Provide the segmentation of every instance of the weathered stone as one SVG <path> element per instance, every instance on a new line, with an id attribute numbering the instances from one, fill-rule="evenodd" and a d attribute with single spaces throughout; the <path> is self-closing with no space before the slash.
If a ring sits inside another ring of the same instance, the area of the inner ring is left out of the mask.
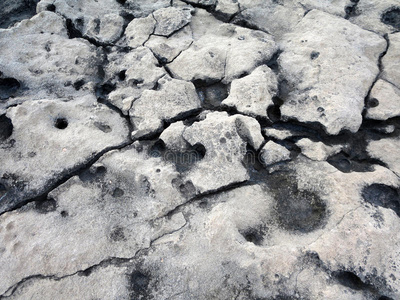
<path id="1" fill-rule="evenodd" d="M 9 122 L 10 133 L 1 139 L 0 158 L 2 162 L 0 169 L 1 184 L 5 186 L 6 192 L 2 198 L 0 211 L 3 212 L 43 193 L 51 186 L 68 174 L 82 167 L 90 161 L 97 155 L 107 149 L 120 146 L 128 142 L 128 127 L 125 121 L 117 114 L 104 105 L 98 104 L 94 97 L 90 96 L 85 98 L 73 100 L 68 102 L 49 100 L 27 101 L 16 107 L 9 108 L 5 117 Z"/>
<path id="2" fill-rule="evenodd" d="M 382 62 L 383 67 L 382 78 L 390 83 L 394 84 L 398 88 L 400 88 L 400 71 L 399 69 L 400 65 L 399 61 L 400 57 L 399 50 L 400 52 L 400 33 L 396 33 L 388 35 L 389 41 L 389 47 L 387 52 L 385 56 L 383 57 Z"/>
<path id="3" fill-rule="evenodd" d="M 198 80 L 206 82 L 215 82 L 221 80 L 226 84 L 246 73 L 250 73 L 257 65 L 270 59 L 276 50 L 276 46 L 272 38 L 268 35 L 260 31 L 254 31 L 229 24 L 224 24 L 203 36 L 192 44 L 189 49 L 182 52 L 168 67 L 172 74 L 180 79 L 193 81 Z"/>
<path id="4" fill-rule="evenodd" d="M 262 163 L 267 166 L 284 161 L 289 160 L 290 158 L 290 151 L 283 146 L 280 145 L 272 141 L 268 141 L 263 147 L 260 153 L 261 154 L 260 158 Z"/>
<path id="5" fill-rule="evenodd" d="M 367 109 L 366 118 L 378 120 L 386 120 L 390 118 L 400 116 L 400 90 L 396 87 L 388 82 L 383 80 L 378 80 L 372 89 L 370 94 L 370 98 L 367 103 Z"/>
<path id="6" fill-rule="evenodd" d="M 384 139 L 370 141 L 367 148 L 368 153 L 371 157 L 379 160 L 386 164 L 393 172 L 400 176 L 400 138 L 382 138 Z"/>
<path id="7" fill-rule="evenodd" d="M 252 116 L 267 117 L 267 109 L 274 104 L 272 98 L 277 94 L 278 88 L 278 82 L 276 76 L 268 66 L 264 65 L 255 69 L 251 74 L 240 79 L 237 79 L 232 82 L 229 97 L 222 102 L 222 105 L 233 107 L 240 112 Z"/>
<path id="8" fill-rule="evenodd" d="M 133 139 L 156 133 L 160 131 L 165 121 L 173 121 L 174 119 L 188 115 L 200 108 L 200 101 L 198 97 L 193 84 L 188 82 L 170 78 L 165 76 L 158 81 L 159 88 L 156 90 L 145 90 L 142 94 L 140 98 L 134 101 L 129 113 L 131 120 L 135 128 L 132 134 Z"/>
<path id="9" fill-rule="evenodd" d="M 128 25 L 125 31 L 125 35 L 127 40 L 127 43 L 130 47 L 135 48 L 142 46 L 144 46 L 144 43 L 149 40 L 150 35 L 154 33 L 156 21 L 153 16 L 154 15 L 150 15 L 144 18 L 138 18 L 131 21 Z"/>
<path id="10" fill-rule="evenodd" d="M 25 20 L 10 29 L 0 31 L 0 60 L 1 78 L 12 78 L 17 81 L 17 89 L 9 95 L 20 99 L 11 100 L 5 105 L 11 105 L 17 101 L 21 102 L 26 99 L 58 98 L 83 95 L 93 92 L 93 86 L 97 80 L 97 69 L 101 60 L 95 47 L 83 39 L 68 39 L 65 23 L 61 17 L 51 12 L 42 12 L 29 20 Z"/>
<path id="11" fill-rule="evenodd" d="M 150 37 L 148 41 L 145 44 L 146 47 L 150 48 L 159 61 L 165 63 L 169 63 L 175 59 L 180 53 L 188 48 L 193 42 L 191 27 L 187 26 L 181 30 L 172 35 L 168 38 L 154 35 Z"/>
<path id="12" fill-rule="evenodd" d="M 23 209 L 1 215 L 0 236 L 1 243 L 4 248 L 0 255 L 3 266 L 1 273 L 0 293 L 4 293 L 8 287 L 30 276 L 38 274 L 61 277 L 87 268 L 111 257 L 126 258 L 133 258 L 138 250 L 149 247 L 151 242 L 164 235 L 182 228 L 186 223 L 184 216 L 180 213 L 170 219 L 163 216 L 167 212 L 185 201 L 185 200 L 171 183 L 178 174 L 170 164 L 162 162 L 160 158 L 149 158 L 145 153 L 139 153 L 134 149 L 110 152 L 88 170 L 71 179 L 50 193 L 46 201 L 55 203 L 49 210 L 44 201 L 29 205 Z M 20 259 L 20 256 L 29 257 L 29 262 Z"/>
<path id="13" fill-rule="evenodd" d="M 118 2 L 113 0 L 82 1 L 78 0 L 71 0 L 67 1 L 61 0 L 41 0 L 37 8 L 39 12 L 51 10 L 63 16 L 68 19 L 71 25 L 84 36 L 95 40 L 102 43 L 112 43 L 117 41 L 123 32 L 124 18 L 119 14 L 122 12 L 122 8 Z"/>
<path id="14" fill-rule="evenodd" d="M 391 33 L 400 30 L 400 6 L 398 1 L 394 0 L 376 1 L 378 0 L 365 0 L 363 1 L 359 1 L 357 4 L 355 13 L 351 16 L 350 21 L 355 24 L 365 29 L 381 34 Z"/>
<path id="15" fill-rule="evenodd" d="M 28 19 L 36 14 L 36 6 L 39 0 L 32 0 L 28 1 L 22 0 L 5 0 L 0 3 L 0 28 L 7 28 L 24 19 Z"/>
<path id="16" fill-rule="evenodd" d="M 330 146 L 327 145 L 322 142 L 314 142 L 308 138 L 304 138 L 299 140 L 296 144 L 301 150 L 303 155 L 304 155 L 313 160 L 322 161 L 326 160 L 328 157 L 336 154 L 340 152 L 342 148 L 340 145 Z"/>
<path id="17" fill-rule="evenodd" d="M 385 40 L 374 33 L 363 30 L 347 21 L 319 11 L 313 10 L 306 15 L 292 33 L 286 35 L 282 44 L 284 52 L 278 57 L 283 76 L 287 81 L 291 89 L 281 108 L 282 117 L 287 120 L 294 118 L 302 122 L 317 122 L 324 126 L 327 133 L 332 134 L 337 134 L 344 128 L 356 133 L 362 122 L 361 112 L 364 106 L 364 100 L 379 71 L 377 64 L 379 56 L 385 49 Z"/>
<path id="18" fill-rule="evenodd" d="M 159 9 L 152 14 L 156 22 L 154 34 L 164 36 L 169 36 L 183 27 L 189 23 L 191 19 L 191 13 L 190 8 L 183 8 L 169 7 L 167 8 Z"/>

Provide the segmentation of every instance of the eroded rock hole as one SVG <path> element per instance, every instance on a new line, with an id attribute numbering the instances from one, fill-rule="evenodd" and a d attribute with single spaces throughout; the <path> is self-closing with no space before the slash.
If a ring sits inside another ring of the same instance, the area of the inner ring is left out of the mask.
<path id="1" fill-rule="evenodd" d="M 51 198 L 48 199 L 35 201 L 35 210 L 39 212 L 40 213 L 47 213 L 52 212 L 56 210 L 57 204 L 55 200 Z"/>
<path id="2" fill-rule="evenodd" d="M 111 240 L 116 242 L 121 241 L 127 240 L 126 239 L 124 232 L 124 229 L 121 227 L 117 226 L 111 231 L 110 236 Z"/>
<path id="3" fill-rule="evenodd" d="M 0 100 L 6 100 L 11 97 L 15 96 L 17 92 L 21 86 L 18 80 L 17 80 L 13 78 L 0 78 Z"/>
<path id="4" fill-rule="evenodd" d="M 28 19 L 32 17 L 36 14 L 36 6 L 39 0 L 15 0 L 11 1 L 3 0 L 0 3 L 0 28 L 7 28 L 12 25 L 25 19 Z"/>
<path id="5" fill-rule="evenodd" d="M 108 125 L 101 122 L 94 122 L 94 125 L 100 130 L 105 133 L 110 133 L 112 130 L 112 128 Z"/>
<path id="6" fill-rule="evenodd" d="M 393 188 L 389 186 L 381 184 L 373 184 L 366 187 L 362 190 L 362 196 L 365 201 L 376 206 L 380 206 L 382 207 L 392 209 L 400 218 L 400 197 L 398 192 Z"/>
<path id="7" fill-rule="evenodd" d="M 93 166 L 88 169 L 85 170 L 80 174 L 79 175 L 80 180 L 84 182 L 89 182 L 98 181 L 104 177 L 107 171 L 106 167 L 102 166 Z"/>
<path id="8" fill-rule="evenodd" d="M 202 105 L 205 109 L 215 109 L 220 107 L 222 101 L 228 97 L 229 93 L 228 94 L 229 86 L 221 83 L 211 84 L 213 85 L 206 85 L 204 82 L 196 81 L 194 83 L 196 87 L 197 92 L 201 101 Z"/>
<path id="9" fill-rule="evenodd" d="M 54 126 L 58 129 L 63 130 L 67 128 L 68 127 L 68 123 L 67 119 L 63 118 L 57 118 L 55 121 Z"/>
<path id="10" fill-rule="evenodd" d="M 379 100 L 375 98 L 371 98 L 367 100 L 367 107 L 369 108 L 373 108 L 378 106 L 379 104 Z"/>
<path id="11" fill-rule="evenodd" d="M 325 203 L 315 192 L 307 190 L 298 190 L 297 181 L 295 176 L 291 174 L 291 171 L 278 171 L 268 176 L 266 182 L 267 186 L 274 196 L 276 216 L 278 224 L 283 228 L 289 231 L 304 233 L 307 233 L 324 226 L 327 215 L 327 208 Z"/>
<path id="12" fill-rule="evenodd" d="M 138 270 L 135 270 L 129 277 L 129 288 L 132 294 L 132 296 L 137 297 L 133 299 L 140 299 L 147 296 L 148 292 L 147 292 L 149 284 L 151 279 L 150 276 Z"/>
<path id="13" fill-rule="evenodd" d="M 60 215 L 64 218 L 68 217 L 68 215 L 69 215 L 67 211 L 63 210 L 64 211 L 61 211 Z"/>
<path id="14" fill-rule="evenodd" d="M 0 118 L 0 142 L 7 140 L 12 134 L 13 132 L 13 125 L 11 119 L 9 118 L 5 115 L 1 115 Z"/>
<path id="15" fill-rule="evenodd" d="M 49 6 L 48 4 L 46 8 L 47 10 L 48 11 L 55 12 L 56 10 L 56 6 L 53 4 L 49 4 Z"/>
<path id="16" fill-rule="evenodd" d="M 118 198 L 123 196 L 124 195 L 124 191 L 123 190 L 119 188 L 115 188 L 112 193 L 112 195 L 114 198 Z"/>
<path id="17" fill-rule="evenodd" d="M 7 189 L 6 186 L 1 183 L 0 184 L 0 198 L 1 198 L 7 193 Z"/>
<path id="18" fill-rule="evenodd" d="M 119 80 L 124 81 L 126 78 L 126 70 L 123 70 L 119 72 L 118 75 Z"/>
<path id="19" fill-rule="evenodd" d="M 364 289 L 367 285 L 355 274 L 351 272 L 345 271 L 337 271 L 332 273 L 332 276 L 336 278 L 340 284 L 341 284 L 354 290 L 360 290 Z"/>
<path id="20" fill-rule="evenodd" d="M 382 14 L 381 21 L 383 23 L 391 26 L 398 30 L 400 30 L 400 8 L 396 7 L 389 10 Z"/>
<path id="21" fill-rule="evenodd" d="M 85 84 L 85 80 L 82 79 L 77 81 L 73 84 L 73 86 L 75 89 L 75 90 L 79 91 L 84 85 Z"/>
<path id="22" fill-rule="evenodd" d="M 246 241 L 250 242 L 256 245 L 262 245 L 264 238 L 262 230 L 260 230 L 253 228 L 251 228 L 246 230 L 238 232 L 244 237 Z"/>
<path id="23" fill-rule="evenodd" d="M 320 54 L 320 53 L 316 51 L 312 51 L 310 55 L 311 60 L 314 60 L 318 58 Z"/>

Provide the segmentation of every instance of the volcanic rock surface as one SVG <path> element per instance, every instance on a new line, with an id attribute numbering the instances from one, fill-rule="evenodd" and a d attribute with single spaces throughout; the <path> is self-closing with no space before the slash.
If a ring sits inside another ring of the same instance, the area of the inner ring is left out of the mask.
<path id="1" fill-rule="evenodd" d="M 322 300 L 400 300 L 400 1 L 393 0 L 1 0 L 0 9 L 0 299 L 82 299 L 149 300 L 153 299 Z"/>

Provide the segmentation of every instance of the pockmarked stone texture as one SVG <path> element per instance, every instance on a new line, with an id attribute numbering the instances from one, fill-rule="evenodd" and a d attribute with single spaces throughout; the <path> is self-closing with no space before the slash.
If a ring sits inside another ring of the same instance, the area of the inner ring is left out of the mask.
<path id="1" fill-rule="evenodd" d="M 400 39 L 400 3 L 396 0 L 171 0 L 1 0 L 0 9 L 0 299 L 83 300 L 220 299 L 253 300 L 400 300 Z"/>

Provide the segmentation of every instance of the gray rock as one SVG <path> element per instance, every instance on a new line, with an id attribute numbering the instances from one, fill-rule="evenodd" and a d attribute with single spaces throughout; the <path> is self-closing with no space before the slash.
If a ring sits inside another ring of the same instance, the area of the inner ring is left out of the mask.
<path id="1" fill-rule="evenodd" d="M 172 121 L 177 118 L 189 115 L 200 108 L 200 101 L 198 97 L 193 84 L 188 82 L 170 78 L 166 75 L 158 81 L 159 88 L 156 90 L 145 90 L 142 94 L 140 98 L 133 102 L 132 107 L 129 112 L 129 115 L 134 126 L 134 130 L 132 133 L 132 138 L 138 138 L 159 132 L 162 128 L 164 121 Z"/>
<path id="2" fill-rule="evenodd" d="M 148 16 L 143 18 L 137 18 L 131 21 L 128 25 L 125 31 L 126 40 L 128 45 L 133 48 L 138 48 L 136 47 L 144 46 L 144 43 L 149 40 L 150 35 L 154 33 L 156 21 L 152 14 Z"/>
<path id="3" fill-rule="evenodd" d="M 367 108 L 366 118 L 370 119 L 381 120 L 386 120 L 395 117 L 400 116 L 400 89 L 399 89 L 390 83 L 384 80 L 378 80 L 372 89 L 370 94 L 370 98 L 368 101 L 370 107 Z"/>
<path id="4" fill-rule="evenodd" d="M 378 33 L 382 35 L 387 33 L 391 33 L 400 30 L 400 23 L 398 22 L 399 14 L 398 8 L 399 6 L 399 2 L 395 0 L 387 0 L 383 1 L 373 0 L 364 0 L 357 3 L 356 10 L 352 17 L 351 16 L 350 21 L 365 29 Z"/>
<path id="5" fill-rule="evenodd" d="M 400 88 L 400 73 L 399 69 L 400 65 L 399 61 L 400 55 L 399 53 L 400 49 L 400 33 L 396 33 L 388 35 L 389 41 L 389 47 L 387 52 L 385 56 L 383 57 L 382 62 L 383 67 L 382 78 L 383 79 L 393 84 L 398 88 Z"/>
<path id="6" fill-rule="evenodd" d="M 191 19 L 191 12 L 190 8 L 183 8 L 170 7 L 166 8 L 160 9 L 153 13 L 154 18 L 156 22 L 154 34 L 168 37 L 169 36 L 183 27 L 189 23 Z"/>
<path id="7" fill-rule="evenodd" d="M 22 21 L 24 19 L 28 19 L 36 14 L 36 6 L 39 0 L 23 1 L 25 0 L 5 0 L 0 3 L 0 28 L 6 28 L 11 26 L 18 22 Z"/>
<path id="8" fill-rule="evenodd" d="M 400 176 L 400 138 L 382 138 L 384 139 L 370 141 L 367 147 L 367 151 L 370 156 L 381 161 L 387 165 L 394 173 Z"/>
<path id="9" fill-rule="evenodd" d="M 256 28 L 272 35 L 278 39 L 285 33 L 292 31 L 294 27 L 298 24 L 303 17 L 305 12 L 304 7 L 294 1 L 286 1 L 285 6 L 276 1 L 272 1 L 266 3 L 261 6 L 257 6 L 242 10 L 239 15 L 234 18 L 233 22 L 239 24 L 244 23 L 253 28 Z"/>
<path id="10" fill-rule="evenodd" d="M 0 284 L 0 293 L 4 293 L 8 288 L 25 278 L 38 274 L 61 277 L 86 269 L 112 257 L 131 259 L 138 251 L 149 247 L 152 242 L 164 235 L 178 230 L 187 224 L 181 212 L 171 218 L 163 217 L 167 212 L 186 201 L 171 183 L 178 174 L 170 164 L 165 163 L 159 158 L 150 158 L 144 152 L 140 153 L 133 149 L 122 151 L 114 151 L 109 153 L 88 170 L 71 179 L 50 193 L 47 200 L 28 205 L 22 209 L 1 215 L 0 238 L 2 246 L 0 257 L 3 267 L 0 272 L 2 280 Z M 21 256 L 30 258 L 28 262 L 20 259 Z"/>
<path id="11" fill-rule="evenodd" d="M 63 1 L 65 0 L 41 0 L 37 7 L 38 12 L 49 10 L 52 6 L 52 10 L 70 20 L 71 24 L 84 36 L 95 40 L 101 43 L 112 43 L 117 41 L 123 32 L 124 19 L 120 14 L 123 10 L 121 6 L 117 1 L 111 0 L 83 1 L 75 0 Z"/>
<path id="12" fill-rule="evenodd" d="M 291 89 L 281 108 L 281 112 L 284 119 L 296 119 L 301 122 L 319 122 L 329 134 L 338 134 L 341 130 L 347 129 L 355 133 L 359 128 L 362 121 L 361 113 L 364 106 L 364 100 L 379 71 L 377 64 L 379 56 L 385 49 L 385 40 L 374 33 L 363 30 L 347 21 L 319 11 L 313 10 L 304 17 L 293 32 L 285 36 L 282 45 L 284 52 L 278 57 L 283 76 Z"/>
<path id="13" fill-rule="evenodd" d="M 252 116 L 267 117 L 267 109 L 274 104 L 272 98 L 278 93 L 278 82 L 276 76 L 268 66 L 264 65 L 255 69 L 251 74 L 240 79 L 237 79 L 232 82 L 229 97 L 222 102 L 222 105 L 225 105 L 229 107 L 233 107 L 240 112 Z"/>
<path id="14" fill-rule="evenodd" d="M 193 43 L 192 32 L 190 26 L 186 26 L 179 31 L 167 38 L 167 37 L 152 35 L 149 39 L 145 44 L 146 47 L 150 48 L 159 61 L 165 63 L 169 63 L 173 61 L 181 52 L 189 48 L 189 46 Z"/>
<path id="15" fill-rule="evenodd" d="M 184 51 L 171 63 L 167 65 L 172 74 L 180 79 L 193 81 L 198 80 L 206 82 L 215 82 L 220 80 L 224 83 L 228 83 L 246 73 L 250 73 L 258 64 L 268 61 L 272 56 L 276 50 L 276 45 L 272 38 L 268 35 L 260 31 L 254 31 L 229 24 L 222 24 L 212 32 L 209 32 L 193 43 L 190 48 Z"/>
<path id="16" fill-rule="evenodd" d="M 135 18 L 141 18 L 146 17 L 150 14 L 159 9 L 168 7 L 172 4 L 170 0 L 126 0 L 124 6 L 132 13 Z"/>
<path id="17" fill-rule="evenodd" d="M 9 100 L 5 105 L 7 106 L 28 99 L 34 99 L 53 98 L 73 96 L 81 96 L 93 92 L 94 84 L 98 81 L 97 70 L 101 60 L 96 48 L 83 39 L 68 39 L 65 23 L 61 17 L 51 12 L 42 12 L 29 20 L 25 20 L 10 29 L 0 30 L 0 61 L 1 77 L 14 79 L 16 83 L 16 89 L 0 96 L 3 101 L 12 96 L 18 98 Z"/>
<path id="18" fill-rule="evenodd" d="M 0 154 L 1 165 L 0 170 L 1 183 L 5 188 L 5 195 L 2 195 L 0 213 L 44 193 L 50 187 L 65 176 L 82 167 L 100 153 L 108 149 L 126 144 L 128 140 L 128 127 L 125 121 L 116 113 L 109 109 L 104 105 L 98 104 L 94 97 L 89 97 L 73 100 L 68 102 L 52 100 L 27 101 L 16 107 L 9 108 L 5 117 L 8 122 L 2 124 L 3 130 L 7 130 L 9 134 L 2 136 Z"/>
<path id="19" fill-rule="evenodd" d="M 301 138 L 296 144 L 301 150 L 302 154 L 313 160 L 322 161 L 326 160 L 329 157 L 338 153 L 342 150 L 343 147 L 341 145 L 329 146 L 325 144 L 322 142 L 314 142 L 311 140 L 307 138 Z"/>
<path id="20" fill-rule="evenodd" d="M 281 162 L 285 161 L 290 160 L 290 151 L 286 148 L 272 141 L 268 141 L 263 147 L 260 153 L 261 162 L 266 166 L 268 166 Z"/>
<path id="21" fill-rule="evenodd" d="M 251 145 L 254 149 L 258 150 L 264 140 L 261 134 L 259 123 L 252 118 L 238 115 L 229 117 L 226 113 L 218 112 L 214 112 L 206 115 L 205 119 L 192 125 L 184 130 L 183 137 L 191 146 L 202 145 L 205 149 L 205 156 L 190 169 L 185 176 L 185 180 L 190 181 L 194 186 L 198 194 L 214 191 L 233 184 L 245 181 L 250 178 L 242 162 L 246 153 L 246 144 Z"/>
<path id="22" fill-rule="evenodd" d="M 108 56 L 109 63 L 106 69 L 106 80 L 115 85 L 115 89 L 108 95 L 110 102 L 119 108 L 127 115 L 129 110 L 132 106 L 133 101 L 139 98 L 144 90 L 151 89 L 155 87 L 159 79 L 166 75 L 165 69 L 159 65 L 151 50 L 145 47 L 139 47 L 125 54 L 114 52 Z"/>

